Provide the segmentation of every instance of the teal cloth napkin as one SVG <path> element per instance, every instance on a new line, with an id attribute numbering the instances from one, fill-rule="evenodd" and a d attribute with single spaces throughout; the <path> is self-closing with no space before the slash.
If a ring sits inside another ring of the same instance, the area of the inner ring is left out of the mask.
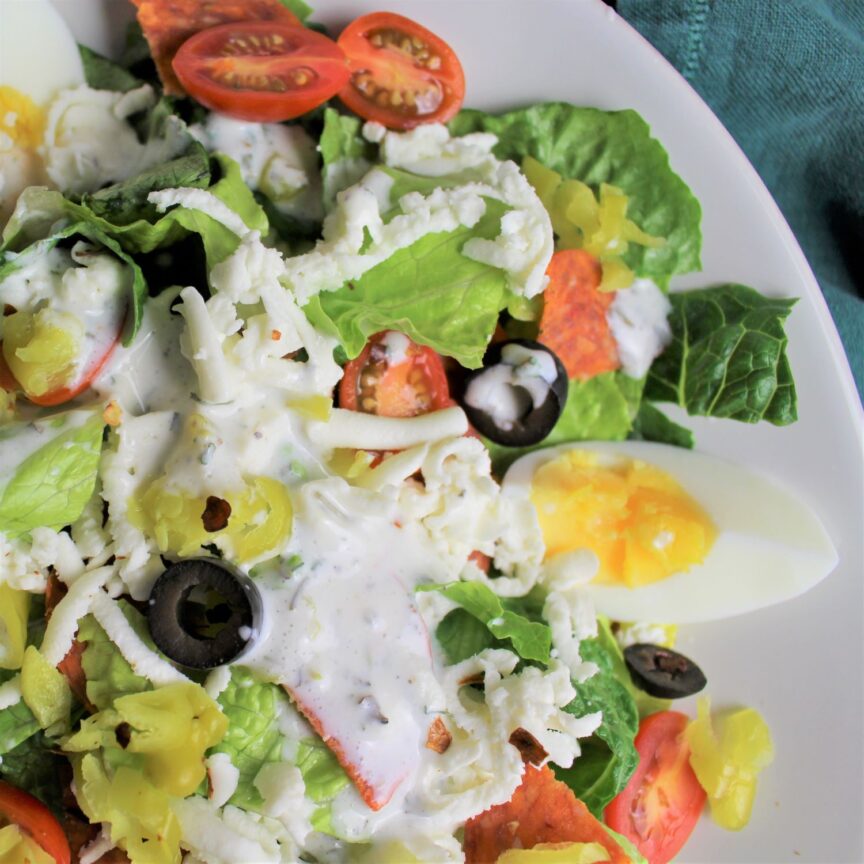
<path id="1" fill-rule="evenodd" d="M 617 11 L 652 43 L 679 70 L 729 130 L 766 183 L 795 234 L 821 286 L 841 336 L 860 394 L 864 394 L 864 0 L 617 0 Z"/>

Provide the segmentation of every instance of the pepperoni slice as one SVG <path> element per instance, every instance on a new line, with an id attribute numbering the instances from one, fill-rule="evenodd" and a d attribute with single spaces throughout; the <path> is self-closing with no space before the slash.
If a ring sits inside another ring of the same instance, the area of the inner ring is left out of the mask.
<path id="1" fill-rule="evenodd" d="M 193 35 L 203 30 L 225 23 L 256 21 L 268 21 L 291 25 L 302 26 L 300 20 L 278 0 L 131 0 L 138 8 L 137 17 L 148 43 L 166 93 L 173 95 L 185 95 L 186 91 L 180 83 L 172 67 L 172 61 L 180 46 Z"/>
<path id="2" fill-rule="evenodd" d="M 611 864 L 628 864 L 629 858 L 567 785 L 557 779 L 548 765 L 539 769 L 527 763 L 522 781 L 509 802 L 495 806 L 468 821 L 465 826 L 464 847 L 466 864 L 494 864 L 502 853 L 510 849 L 530 849 L 541 843 L 599 843 L 608 850 Z"/>
<path id="3" fill-rule="evenodd" d="M 616 343 L 606 318 L 606 313 L 614 298 L 614 292 L 602 292 L 598 290 L 603 275 L 599 261 L 584 250 L 569 249 L 554 253 L 546 272 L 551 280 L 544 293 L 544 310 L 540 322 L 539 341 L 554 351 L 562 362 L 570 379 L 586 380 L 598 374 L 619 368 L 620 364 Z"/>

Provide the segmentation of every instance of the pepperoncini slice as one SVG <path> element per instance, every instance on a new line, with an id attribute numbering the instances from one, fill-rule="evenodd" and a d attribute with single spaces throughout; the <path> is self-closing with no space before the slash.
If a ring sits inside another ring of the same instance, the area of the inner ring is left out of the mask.
<path id="1" fill-rule="evenodd" d="M 22 831 L 16 824 L 8 824 L 0 829 L 0 864 L 42 864 L 56 864 L 54 857 L 50 855 L 29 836 Z"/>
<path id="2" fill-rule="evenodd" d="M 30 592 L 15 589 L 5 583 L 0 585 L 0 669 L 19 669 L 23 661 L 27 637 L 27 629 L 30 601 Z"/>
<path id="3" fill-rule="evenodd" d="M 510 849 L 501 854 L 498 858 L 496 864 L 598 864 L 610 861 L 610 855 L 607 849 L 601 844 L 596 842 L 582 843 L 545 843 L 536 845 L 529 849 Z"/>
<path id="4" fill-rule="evenodd" d="M 697 718 L 686 729 L 685 736 L 691 750 L 690 763 L 699 782 L 707 793 L 713 820 L 722 827 L 731 830 L 741 830 L 749 821 L 755 796 L 758 773 L 772 762 L 773 756 L 773 744 L 769 728 L 759 713 L 750 707 L 721 717 L 714 724 L 710 715 L 710 702 L 706 699 L 699 699 Z"/>
<path id="5" fill-rule="evenodd" d="M 214 543 L 231 559 L 239 563 L 248 563 L 277 553 L 290 536 L 293 522 L 293 508 L 289 492 L 281 482 L 269 477 L 258 476 L 247 479 L 243 489 L 220 496 L 194 496 L 167 489 L 163 478 L 152 482 L 140 496 L 134 496 L 129 500 L 128 519 L 134 526 L 153 536 L 161 552 L 183 557 L 194 555 L 204 545 Z M 212 497 L 221 502 L 224 524 L 217 522 L 217 528 L 205 518 Z"/>
<path id="6" fill-rule="evenodd" d="M 628 287 L 633 282 L 634 274 L 621 258 L 627 251 L 629 242 L 655 249 L 665 244 L 665 239 L 650 235 L 627 218 L 628 198 L 621 189 L 605 183 L 600 185 L 598 197 L 587 184 L 575 179 L 563 179 L 561 175 L 544 166 L 531 156 L 523 158 L 522 169 L 549 213 L 553 229 L 558 238 L 558 249 L 583 248 L 601 261 L 603 275 L 599 290 L 612 291 Z"/>
<path id="7" fill-rule="evenodd" d="M 72 757 L 76 796 L 79 805 L 91 823 L 102 822 L 110 826 L 111 841 L 126 851 L 133 864 L 179 864 L 181 857 L 180 843 L 181 831 L 179 823 L 171 808 L 168 794 L 151 783 L 136 769 L 123 765 L 111 772 L 95 754 Z"/>
<path id="8" fill-rule="evenodd" d="M 24 311 L 15 312 L 4 319 L 2 348 L 5 361 L 17 381 L 26 393 L 37 397 L 69 385 L 76 372 L 75 362 L 79 354 L 83 331 L 80 321 L 70 313 L 56 311 L 46 307 L 32 314 Z"/>
<path id="9" fill-rule="evenodd" d="M 35 646 L 26 647 L 21 670 L 21 690 L 23 699 L 42 729 L 55 728 L 59 731 L 68 728 L 72 701 L 71 693 L 66 677 L 47 661 Z"/>
<path id="10" fill-rule="evenodd" d="M 172 796 L 184 797 L 193 793 L 205 777 L 204 753 L 221 740 L 227 729 L 228 721 L 217 705 L 200 686 L 190 683 L 179 683 L 117 698 L 112 707 L 83 720 L 80 730 L 63 742 L 63 749 L 69 752 L 84 752 L 100 749 L 120 749 L 129 754 L 142 755 L 144 775 L 154 787 Z"/>

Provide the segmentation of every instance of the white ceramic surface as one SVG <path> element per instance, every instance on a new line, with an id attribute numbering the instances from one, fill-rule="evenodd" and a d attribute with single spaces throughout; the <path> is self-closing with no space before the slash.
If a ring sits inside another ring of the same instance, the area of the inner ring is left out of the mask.
<path id="1" fill-rule="evenodd" d="M 785 428 L 686 418 L 697 435 L 697 447 L 764 470 L 806 500 L 821 516 L 841 555 L 838 569 L 811 592 L 784 605 L 733 619 L 681 630 L 680 648 L 701 662 L 715 706 L 749 704 L 761 710 L 775 733 L 776 763 L 763 774 L 751 823 L 741 834 L 726 833 L 704 818 L 680 859 L 689 862 L 822 862 L 864 862 L 864 503 L 863 414 L 837 333 L 803 254 L 763 184 L 724 128 L 690 87 L 658 53 L 600 0 L 388 0 L 383 4 L 361 0 L 320 0 L 315 18 L 337 29 L 360 13 L 386 8 L 413 17 L 448 40 L 465 65 L 468 106 L 498 111 L 538 101 L 559 99 L 606 109 L 637 108 L 670 153 L 672 166 L 690 185 L 703 206 L 703 272 L 683 278 L 676 287 L 695 287 L 723 281 L 744 282 L 767 294 L 801 297 L 789 320 L 790 359 L 799 393 L 799 423 Z M 55 0 L 79 40 L 103 52 L 115 54 L 122 44 L 122 27 L 131 7 L 123 0 Z"/>

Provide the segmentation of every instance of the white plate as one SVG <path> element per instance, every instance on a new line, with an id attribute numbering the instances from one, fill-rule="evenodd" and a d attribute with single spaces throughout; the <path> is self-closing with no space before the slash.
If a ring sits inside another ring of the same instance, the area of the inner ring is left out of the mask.
<path id="1" fill-rule="evenodd" d="M 691 187 L 703 206 L 703 272 L 682 279 L 677 287 L 692 287 L 725 281 L 744 282 L 769 295 L 801 297 L 789 320 L 790 360 L 798 389 L 800 421 L 786 428 L 687 418 L 700 448 L 767 471 L 803 498 L 821 515 L 842 560 L 836 572 L 805 596 L 778 607 L 681 632 L 680 646 L 702 664 L 715 705 L 749 704 L 761 710 L 775 733 L 776 763 L 762 775 L 753 818 L 742 834 L 727 833 L 704 818 L 682 857 L 689 862 L 864 862 L 864 525 L 864 462 L 862 410 L 842 347 L 817 284 L 789 228 L 752 167 L 713 114 L 673 68 L 625 22 L 598 0 L 390 0 L 383 6 L 414 18 L 446 38 L 466 67 L 468 107 L 501 110 L 544 100 L 561 100 L 608 109 L 637 108 L 670 153 L 672 166 Z M 119 0 L 55 0 L 79 40 L 102 52 L 116 53 L 122 44 L 122 27 L 131 7 Z M 321 0 L 315 19 L 338 28 L 361 13 L 382 8 L 366 0 Z"/>

